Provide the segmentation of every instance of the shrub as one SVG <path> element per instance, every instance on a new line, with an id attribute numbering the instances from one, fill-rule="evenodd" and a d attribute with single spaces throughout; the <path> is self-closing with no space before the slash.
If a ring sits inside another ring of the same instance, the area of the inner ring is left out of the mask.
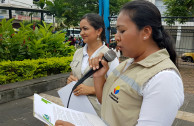
<path id="1" fill-rule="evenodd" d="M 70 57 L 62 57 L 58 58 L 56 57 L 43 59 L 31 60 L 15 61 L 4 61 L 0 62 L 0 85 L 20 81 L 28 80 L 41 77 L 47 76 L 49 75 L 63 73 L 68 72 L 71 70 L 70 65 L 69 65 L 72 60 L 73 57 L 72 56 Z"/>
<path id="2" fill-rule="evenodd" d="M 31 27 L 32 25 L 33 24 L 24 25 L 24 22 L 20 23 L 20 27 L 18 32 L 16 34 L 14 31 L 12 24 L 13 19 L 6 21 L 6 19 L 3 19 L 0 23 L 0 61 L 6 60 L 15 61 L 21 61 L 25 59 L 32 59 L 45 58 L 56 57 L 71 56 L 74 54 L 75 50 L 74 46 L 69 46 L 69 44 L 68 43 L 64 43 L 65 39 L 65 34 L 59 31 L 54 34 L 52 33 L 53 27 L 52 29 L 52 24 L 47 24 L 43 21 L 43 26 L 39 24 L 39 29 L 37 26 L 34 31 Z"/>

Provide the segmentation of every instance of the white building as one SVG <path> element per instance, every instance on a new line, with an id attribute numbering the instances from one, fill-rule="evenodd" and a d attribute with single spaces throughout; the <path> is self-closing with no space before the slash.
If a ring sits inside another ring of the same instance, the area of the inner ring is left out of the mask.
<path id="1" fill-rule="evenodd" d="M 34 9 L 38 9 L 38 8 L 34 3 L 33 5 L 33 0 L 0 0 L 0 4 L 1 6 L 16 7 L 21 8 Z M 12 17 L 16 19 L 17 21 L 28 20 L 30 21 L 31 19 L 32 18 L 28 15 L 32 12 L 28 12 L 16 10 L 12 10 Z M 9 17 L 9 12 L 8 10 L 0 9 L 0 19 L 6 18 L 7 20 Z M 53 16 L 44 14 L 44 18 L 45 22 L 49 23 L 53 23 Z M 33 13 L 32 20 L 40 20 L 41 18 L 40 13 Z"/>
<path id="2" fill-rule="evenodd" d="M 163 18 L 163 23 L 162 21 L 163 27 L 164 25 L 166 29 L 170 29 L 171 32 L 170 32 L 174 39 L 175 39 L 176 43 L 176 47 L 178 51 L 179 54 L 183 53 L 181 52 L 189 51 L 187 52 L 193 51 L 194 47 L 194 18 L 182 24 L 176 21 L 172 26 L 168 26 L 164 20 L 165 19 L 164 12 L 166 11 L 166 7 L 163 2 L 163 0 L 148 0 L 155 4 L 160 11 L 161 14 Z"/>

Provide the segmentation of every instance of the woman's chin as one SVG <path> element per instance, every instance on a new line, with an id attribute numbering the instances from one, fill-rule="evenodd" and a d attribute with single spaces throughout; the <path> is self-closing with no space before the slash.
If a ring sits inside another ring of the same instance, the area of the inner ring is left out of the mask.
<path id="1" fill-rule="evenodd" d="M 126 53 L 124 52 L 126 51 L 122 51 L 122 55 L 125 57 L 130 58 L 131 57 L 130 54 Z"/>

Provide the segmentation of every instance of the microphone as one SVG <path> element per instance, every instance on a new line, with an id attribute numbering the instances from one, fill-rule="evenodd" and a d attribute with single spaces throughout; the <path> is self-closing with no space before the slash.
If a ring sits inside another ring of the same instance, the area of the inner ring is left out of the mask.
<path id="1" fill-rule="evenodd" d="M 101 68 L 104 66 L 100 63 L 102 62 L 99 62 L 99 69 L 93 70 L 94 69 L 91 69 L 80 79 L 78 81 L 74 86 L 72 89 L 72 91 L 74 91 L 78 85 L 79 85 L 94 73 L 100 69 Z M 116 57 L 116 53 L 111 49 L 109 49 L 104 55 L 102 59 L 108 62 L 109 62 L 113 61 Z"/>

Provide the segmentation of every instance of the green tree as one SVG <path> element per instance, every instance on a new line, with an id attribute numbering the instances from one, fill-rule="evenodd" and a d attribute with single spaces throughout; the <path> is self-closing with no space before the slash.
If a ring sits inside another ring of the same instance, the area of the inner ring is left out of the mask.
<path id="1" fill-rule="evenodd" d="M 122 6 L 126 3 L 132 0 L 111 0 L 109 1 L 110 3 L 110 11 L 109 9 L 110 13 L 110 17 L 111 16 L 119 15 L 118 14 Z"/>
<path id="2" fill-rule="evenodd" d="M 34 2 L 34 4 L 35 4 L 42 9 L 44 9 L 44 8 L 46 4 L 47 0 L 39 0 L 38 2 Z"/>
<path id="3" fill-rule="evenodd" d="M 77 26 L 80 20 L 80 19 L 84 14 L 89 13 L 98 13 L 99 9 L 99 0 L 62 0 L 52 0 L 52 2 L 48 0 L 47 1 L 46 3 L 47 5 L 46 9 L 50 11 L 51 13 L 56 14 L 54 15 L 58 18 L 57 20 L 64 23 L 67 27 L 72 26 L 70 25 Z M 113 16 L 118 14 L 120 9 L 122 5 L 131 0 L 110 0 L 110 16 Z"/>
<path id="4" fill-rule="evenodd" d="M 164 12 L 165 16 L 172 17 L 190 17 L 194 16 L 194 0 L 163 0 L 164 4 L 165 6 L 166 4 L 166 9 L 167 9 L 165 13 Z M 172 18 L 174 19 L 168 19 L 166 20 L 168 24 L 172 24 L 177 20 L 181 23 L 183 23 L 189 19 L 187 18 L 176 18 L 178 19 Z"/>

